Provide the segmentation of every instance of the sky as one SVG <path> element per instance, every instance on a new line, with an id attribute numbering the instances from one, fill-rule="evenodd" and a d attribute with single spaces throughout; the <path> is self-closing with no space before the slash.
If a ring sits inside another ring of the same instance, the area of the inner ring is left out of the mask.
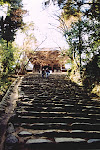
<path id="1" fill-rule="evenodd" d="M 5 4 L 1 7 L 0 8 L 0 18 L 2 16 L 6 17 L 6 14 L 8 9 L 8 5 L 6 4 Z"/>
<path id="2" fill-rule="evenodd" d="M 56 20 L 59 19 L 55 16 L 60 12 L 58 7 L 55 4 L 55 6 L 51 3 L 49 7 L 45 8 L 43 8 L 42 2 L 43 4 L 44 0 L 25 0 L 21 1 L 23 2 L 24 9 L 28 11 L 27 15 L 25 15 L 23 19 L 25 23 L 33 21 L 35 26 L 35 28 L 34 33 L 39 45 L 43 40 L 44 42 L 38 47 L 40 48 L 44 48 L 42 47 L 49 48 L 59 47 L 64 48 L 68 48 L 68 44 L 66 43 L 65 39 L 62 34 L 61 34 L 57 28 L 58 27 L 60 26 L 59 21 Z M 16 41 L 20 46 L 23 42 L 23 35 L 18 32 L 17 39 L 16 37 Z M 19 42 L 19 38 L 20 36 L 20 40 Z"/>

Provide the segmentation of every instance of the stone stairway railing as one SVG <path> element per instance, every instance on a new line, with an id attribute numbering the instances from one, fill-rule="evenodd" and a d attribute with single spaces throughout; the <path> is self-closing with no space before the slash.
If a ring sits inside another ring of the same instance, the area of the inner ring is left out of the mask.
<path id="1" fill-rule="evenodd" d="M 100 101 L 96 99 L 91 99 L 83 89 L 70 81 L 69 79 L 65 78 L 65 75 L 50 75 L 49 79 L 43 78 L 36 74 L 34 75 L 28 75 L 23 78 L 22 82 L 19 87 L 19 98 L 16 104 L 15 115 L 10 118 L 8 125 L 5 142 L 4 150 L 55 150 L 59 150 L 64 149 L 62 150 L 71 149 L 75 150 L 88 149 L 100 149 Z"/>

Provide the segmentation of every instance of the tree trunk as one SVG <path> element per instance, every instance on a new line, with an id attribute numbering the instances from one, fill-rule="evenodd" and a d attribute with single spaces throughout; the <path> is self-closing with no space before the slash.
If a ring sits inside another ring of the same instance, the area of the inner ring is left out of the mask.
<path id="1" fill-rule="evenodd" d="M 7 49 L 8 47 L 8 40 L 7 42 Z"/>

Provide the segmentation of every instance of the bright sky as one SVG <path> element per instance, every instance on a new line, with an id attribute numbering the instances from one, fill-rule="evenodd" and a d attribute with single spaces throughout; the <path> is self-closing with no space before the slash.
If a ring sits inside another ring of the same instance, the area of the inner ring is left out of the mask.
<path id="1" fill-rule="evenodd" d="M 7 9 L 8 9 L 8 5 L 6 4 L 5 4 L 1 7 L 0 8 L 0 18 L 2 16 L 6 17 Z"/>
<path id="2" fill-rule="evenodd" d="M 37 40 L 39 44 L 47 37 L 46 41 L 40 46 L 40 48 L 43 47 L 49 48 L 48 47 L 52 48 L 57 47 L 59 46 L 63 48 L 63 47 L 68 48 L 68 44 L 67 46 L 65 39 L 62 34 L 57 31 L 56 32 L 58 25 L 59 27 L 59 23 L 56 19 L 58 18 L 54 15 L 56 14 L 56 16 L 59 12 L 59 8 L 56 6 L 55 6 L 52 4 L 48 7 L 44 9 L 43 10 L 43 5 L 41 4 L 45 1 L 43 0 L 23 0 L 24 8 L 25 9 L 28 11 L 28 16 L 27 14 L 24 18 L 24 22 L 29 22 L 33 21 L 35 25 L 35 30 L 34 32 Z M 16 42 L 21 44 L 22 43 L 21 41 L 23 40 L 23 36 L 20 35 L 20 43 L 19 40 L 19 35 L 16 40 Z"/>

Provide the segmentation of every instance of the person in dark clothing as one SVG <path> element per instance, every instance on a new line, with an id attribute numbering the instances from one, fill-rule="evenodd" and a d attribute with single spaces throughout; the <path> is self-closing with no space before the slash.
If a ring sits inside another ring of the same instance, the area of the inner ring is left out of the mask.
<path id="1" fill-rule="evenodd" d="M 45 69 L 43 67 L 42 72 L 42 76 L 44 79 L 45 73 Z"/>
<path id="2" fill-rule="evenodd" d="M 46 68 L 46 78 L 48 78 L 50 72 L 48 68 Z"/>

